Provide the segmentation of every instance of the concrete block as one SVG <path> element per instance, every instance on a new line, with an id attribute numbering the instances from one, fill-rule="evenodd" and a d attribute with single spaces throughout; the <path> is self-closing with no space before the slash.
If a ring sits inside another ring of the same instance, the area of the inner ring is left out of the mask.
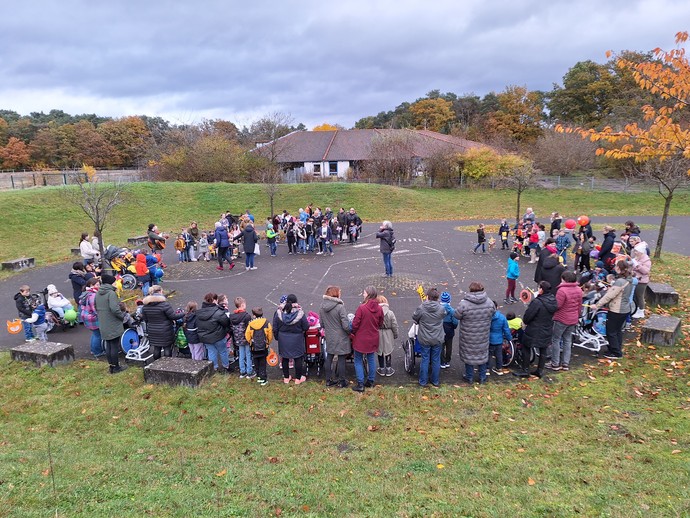
<path id="1" fill-rule="evenodd" d="M 163 357 L 144 367 L 144 379 L 147 383 L 166 384 L 176 386 L 178 385 L 192 387 L 197 387 L 205 380 L 213 375 L 213 362 L 202 360 L 193 360 L 181 358 Z"/>
<path id="2" fill-rule="evenodd" d="M 8 261 L 2 262 L 2 270 L 20 271 L 21 270 L 35 267 L 35 258 L 31 257 L 26 258 L 20 258 Z"/>
<path id="3" fill-rule="evenodd" d="M 673 287 L 667 284 L 661 283 L 649 283 L 646 288 L 645 293 L 645 300 L 648 305 L 653 306 L 674 306 L 678 304 L 679 296 Z"/>
<path id="4" fill-rule="evenodd" d="M 79 248 L 71 248 L 70 251 L 73 256 L 81 256 L 81 249 Z"/>
<path id="5" fill-rule="evenodd" d="M 38 368 L 47 365 L 54 367 L 60 364 L 67 364 L 73 362 L 75 358 L 73 346 L 68 344 L 53 342 L 31 342 L 11 349 L 11 360 L 18 361 L 33 362 Z"/>
<path id="6" fill-rule="evenodd" d="M 642 327 L 641 337 L 640 338 L 641 342 L 648 344 L 664 346 L 673 346 L 681 335 L 681 320 L 676 317 L 656 315 L 652 315 L 647 319 Z"/>

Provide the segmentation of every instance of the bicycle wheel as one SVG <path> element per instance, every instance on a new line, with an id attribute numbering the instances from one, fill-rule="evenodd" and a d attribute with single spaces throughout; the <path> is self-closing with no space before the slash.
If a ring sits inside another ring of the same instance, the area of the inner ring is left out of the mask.
<path id="1" fill-rule="evenodd" d="M 124 274 L 121 279 L 123 289 L 128 290 L 132 290 L 136 288 L 137 284 L 137 282 L 136 277 L 130 274 Z"/>
<path id="2" fill-rule="evenodd" d="M 409 374 L 414 374 L 415 363 L 414 344 L 414 338 L 408 338 L 407 340 L 403 340 L 402 345 L 404 353 L 404 365 L 405 371 Z"/>
<path id="3" fill-rule="evenodd" d="M 502 346 L 503 362 L 503 367 L 507 367 L 514 361 L 515 357 L 515 347 L 512 341 L 504 341 Z"/>

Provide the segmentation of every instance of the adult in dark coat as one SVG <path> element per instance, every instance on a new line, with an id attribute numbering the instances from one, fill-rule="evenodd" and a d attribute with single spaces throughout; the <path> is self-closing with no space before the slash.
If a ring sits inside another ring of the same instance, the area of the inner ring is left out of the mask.
<path id="1" fill-rule="evenodd" d="M 613 247 L 616 237 L 615 230 L 608 225 L 604 227 L 604 237 L 599 254 L 599 260 L 604 262 L 608 270 L 613 270 L 613 259 L 615 259 L 615 256 L 612 252 Z"/>
<path id="2" fill-rule="evenodd" d="M 379 330 L 383 323 L 383 311 L 377 300 L 378 293 L 375 287 L 367 286 L 363 291 L 364 301 L 357 309 L 352 325 L 354 359 L 357 382 L 353 389 L 358 392 L 364 392 L 364 388 L 374 386 L 376 372 L 375 368 L 376 362 L 376 355 L 379 345 Z M 368 378 L 365 384 L 363 360 L 366 354 L 368 367 Z"/>
<path id="3" fill-rule="evenodd" d="M 201 308 L 197 310 L 196 314 L 197 322 L 197 332 L 200 340 L 205 346 L 209 360 L 213 362 L 215 369 L 221 372 L 226 373 L 231 371 L 229 361 L 226 336 L 230 329 L 230 321 L 225 309 L 218 306 L 218 296 L 214 293 L 207 293 L 204 298 Z"/>
<path id="4" fill-rule="evenodd" d="M 459 351 L 461 359 L 465 365 L 465 374 L 463 379 L 470 384 L 474 381 L 475 366 L 477 367 L 480 383 L 486 382 L 486 372 L 489 359 L 490 331 L 492 318 L 495 311 L 495 305 L 488 296 L 482 284 L 477 282 L 472 282 L 467 293 L 456 309 L 454 315 L 458 320 Z"/>
<path id="5" fill-rule="evenodd" d="M 113 285 L 116 279 L 111 275 L 106 274 L 101 276 L 101 284 L 95 298 L 95 306 L 98 318 L 101 337 L 106 343 L 106 351 L 111 375 L 126 370 L 127 365 L 119 366 L 120 339 L 124 331 L 123 322 L 126 314 L 120 308 L 120 302 L 115 288 Z"/>
<path id="6" fill-rule="evenodd" d="M 343 207 L 341 207 L 336 217 L 337 217 L 338 226 L 340 227 L 339 234 L 339 241 L 342 241 L 343 232 L 347 232 L 347 213 Z"/>
<path id="7" fill-rule="evenodd" d="M 356 243 L 359 235 L 361 231 L 362 221 L 355 211 L 354 207 L 350 209 L 346 216 L 346 230 L 348 234 L 350 243 Z M 353 234 L 349 229 L 353 226 L 357 227 L 357 232 Z"/>
<path id="8" fill-rule="evenodd" d="M 215 223 L 214 240 L 215 245 L 217 248 L 217 259 L 219 264 L 217 268 L 219 270 L 224 270 L 223 262 L 228 261 L 229 270 L 230 269 L 234 268 L 234 263 L 228 259 L 228 252 L 230 245 L 230 240 L 227 228 L 220 221 Z"/>
<path id="9" fill-rule="evenodd" d="M 68 276 L 72 285 L 74 299 L 78 306 L 80 298 L 84 290 L 84 287 L 89 279 L 95 277 L 94 273 L 86 272 L 84 264 L 79 261 L 73 263 L 71 272 Z"/>
<path id="10" fill-rule="evenodd" d="M 380 251 L 382 255 L 385 269 L 385 277 L 391 277 L 393 273 L 393 268 L 391 256 L 395 246 L 394 232 L 390 221 L 387 220 L 382 223 L 379 232 L 376 233 L 376 238 L 380 239 Z"/>
<path id="11" fill-rule="evenodd" d="M 551 345 L 553 326 L 553 316 L 557 309 L 557 302 L 555 297 L 550 291 L 552 286 L 546 281 L 540 281 L 538 296 L 531 301 L 523 316 L 523 322 L 526 326 L 523 336 L 523 344 L 526 348 L 532 348 L 539 349 L 538 368 L 531 374 L 540 378 L 542 377 L 546 360 L 547 348 Z M 521 377 L 530 377 L 530 353 L 527 349 L 523 354 L 522 370 L 513 374 Z"/>
<path id="12" fill-rule="evenodd" d="M 545 259 L 554 253 L 557 253 L 557 249 L 555 245 L 555 239 L 548 237 L 545 242 L 544 248 L 540 251 L 535 271 L 534 278 L 534 283 L 539 283 L 542 279 L 542 275 L 543 263 Z"/>
<path id="13" fill-rule="evenodd" d="M 143 299 L 142 315 L 143 319 L 146 323 L 146 328 L 149 344 L 154 348 L 153 356 L 154 360 L 159 359 L 161 356 L 172 357 L 172 349 L 175 339 L 175 321 L 183 317 L 183 315 L 176 313 L 165 297 L 161 286 L 156 285 L 150 288 L 149 295 Z"/>
<path id="14" fill-rule="evenodd" d="M 541 280 L 546 281 L 552 286 L 548 292 L 555 295 L 557 289 L 561 282 L 561 275 L 566 269 L 559 261 L 557 254 L 552 254 L 544 259 L 542 271 Z"/>
<path id="15" fill-rule="evenodd" d="M 274 338 L 278 341 L 279 354 L 282 359 L 283 381 L 287 384 L 291 379 L 289 368 L 290 359 L 294 361 L 295 377 L 295 384 L 300 384 L 307 380 L 303 373 L 303 361 L 306 349 L 305 334 L 309 327 L 306 315 L 298 303 L 297 298 L 293 293 L 287 296 L 284 306 L 278 308 L 273 319 L 273 328 Z"/>
<path id="16" fill-rule="evenodd" d="M 329 286 L 326 291 L 319 312 L 320 323 L 324 331 L 327 355 L 325 364 L 326 380 L 326 386 L 333 386 L 346 387 L 350 384 L 344 379 L 346 357 L 352 350 L 350 339 L 350 325 L 341 295 L 341 289 L 337 286 Z M 332 362 L 337 355 L 337 372 L 339 379 L 335 380 L 332 374 Z"/>
<path id="17" fill-rule="evenodd" d="M 245 226 L 242 232 L 243 246 L 245 253 L 245 266 L 247 271 L 257 269 L 254 265 L 255 248 L 259 240 L 259 237 L 251 223 Z"/>

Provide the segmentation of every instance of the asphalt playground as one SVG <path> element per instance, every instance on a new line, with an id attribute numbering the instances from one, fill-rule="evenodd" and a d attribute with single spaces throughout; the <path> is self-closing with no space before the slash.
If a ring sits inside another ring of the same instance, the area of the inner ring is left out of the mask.
<path id="1" fill-rule="evenodd" d="M 394 376 L 376 379 L 382 384 L 402 384 L 417 381 L 403 370 L 402 340 L 407 336 L 412 314 L 421 301 L 416 288 L 421 285 L 425 290 L 432 286 L 451 293 L 454 307 L 460 301 L 463 293 L 473 281 L 482 282 L 491 298 L 499 303 L 499 311 L 512 311 L 521 316 L 526 306 L 521 302 L 507 306 L 502 305 L 505 289 L 505 271 L 508 252 L 500 250 L 500 240 L 495 249 L 484 254 L 473 254 L 472 249 L 476 243 L 476 233 L 459 231 L 456 227 L 476 224 L 476 221 L 443 221 L 393 224 L 397 241 L 393 258 L 394 276 L 385 278 L 378 240 L 374 237 L 379 225 L 365 223 L 358 243 L 353 245 L 346 243 L 334 246 L 334 256 L 288 255 L 286 244 L 279 244 L 277 257 L 270 257 L 265 246 L 255 261 L 256 270 L 246 272 L 243 262 L 238 262 L 234 270 L 217 271 L 215 262 L 177 263 L 173 250 L 166 249 L 164 259 L 168 265 L 162 284 L 166 292 L 175 291 L 169 299 L 173 307 L 184 307 L 189 300 L 201 301 L 206 292 L 225 293 L 231 302 L 234 297 L 241 296 L 247 300 L 248 307 L 262 306 L 266 315 L 272 315 L 281 295 L 294 293 L 305 311 L 318 311 L 325 289 L 331 285 L 341 286 L 346 310 L 354 313 L 360 301 L 364 286 L 372 285 L 388 298 L 391 309 L 396 315 L 401 332 L 393 356 Z M 35 292 L 50 284 L 55 284 L 68 298 L 72 294 L 71 285 L 67 277 L 71 268 L 71 261 L 47 267 L 28 270 L 0 282 L 0 320 L 11 320 L 17 317 L 13 297 L 20 285 L 29 284 Z M 690 256 L 690 247 L 685 230 L 690 226 L 690 217 L 670 217 L 665 240 L 665 250 Z M 90 332 L 79 326 L 65 331 L 52 331 L 50 340 L 74 345 L 77 358 L 90 359 L 89 346 Z M 451 368 L 441 371 L 441 383 L 459 383 L 461 376 L 456 337 Z M 533 287 L 534 266 L 522 261 L 518 289 Z M 11 335 L 4 329 L 0 336 L 0 350 L 6 350 L 23 342 L 23 334 Z M 632 219 L 639 224 L 658 225 L 660 218 L 612 218 L 606 217 L 605 223 L 620 223 Z M 576 347 L 573 352 L 573 367 L 592 357 L 592 353 Z M 656 239 L 656 230 L 642 230 L 643 237 L 652 247 Z M 274 380 L 281 377 L 277 368 L 268 374 Z M 514 382 L 514 376 L 502 376 L 501 382 Z M 348 364 L 350 379 L 354 379 L 354 367 Z"/>

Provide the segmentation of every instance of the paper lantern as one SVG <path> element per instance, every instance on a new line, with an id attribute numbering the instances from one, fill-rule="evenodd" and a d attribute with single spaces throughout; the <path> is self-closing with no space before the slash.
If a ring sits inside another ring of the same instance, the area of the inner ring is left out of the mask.
<path id="1" fill-rule="evenodd" d="M 589 224 L 590 220 L 587 215 L 582 215 L 578 218 L 577 223 L 581 226 L 585 226 Z"/>
<path id="2" fill-rule="evenodd" d="M 77 319 L 77 314 L 75 310 L 73 309 L 69 309 L 64 312 L 64 320 L 71 323 L 71 322 L 75 322 Z"/>
<path id="3" fill-rule="evenodd" d="M 576 221 L 572 219 L 569 219 L 565 221 L 565 227 L 570 230 L 574 229 L 576 225 Z"/>
<path id="4" fill-rule="evenodd" d="M 523 303 L 528 304 L 532 299 L 533 294 L 531 290 L 527 289 L 523 289 L 520 293 L 519 295 L 520 299 Z"/>
<path id="5" fill-rule="evenodd" d="M 268 365 L 274 367 L 278 365 L 279 361 L 279 359 L 277 353 L 272 349 L 270 349 L 270 351 L 266 359 Z"/>
<path id="6" fill-rule="evenodd" d="M 8 319 L 7 324 L 7 329 L 10 334 L 19 334 L 23 329 L 22 319 L 15 319 L 10 321 Z"/>

